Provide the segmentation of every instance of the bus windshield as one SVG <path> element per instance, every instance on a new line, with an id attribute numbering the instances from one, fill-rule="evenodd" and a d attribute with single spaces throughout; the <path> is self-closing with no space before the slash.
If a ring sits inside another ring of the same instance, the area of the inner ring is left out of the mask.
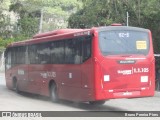
<path id="1" fill-rule="evenodd" d="M 132 30 L 110 30 L 112 31 L 106 30 L 108 31 L 103 31 L 99 32 L 99 46 L 101 51 L 103 55 L 113 55 L 130 54 L 138 54 L 147 55 L 149 51 L 149 36 L 147 32 L 138 31 Z"/>

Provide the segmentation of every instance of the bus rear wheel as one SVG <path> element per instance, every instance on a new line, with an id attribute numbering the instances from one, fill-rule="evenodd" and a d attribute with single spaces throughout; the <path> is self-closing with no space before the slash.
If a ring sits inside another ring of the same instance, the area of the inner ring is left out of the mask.
<path id="1" fill-rule="evenodd" d="M 155 87 L 156 91 L 160 91 L 160 81 L 158 80 L 156 80 L 156 82 Z"/>
<path id="2" fill-rule="evenodd" d="M 20 93 L 18 86 L 18 83 L 16 81 L 16 85 L 15 89 L 16 93 Z"/>
<path id="3" fill-rule="evenodd" d="M 58 102 L 58 96 L 57 91 L 57 87 L 55 83 L 53 83 L 50 88 L 50 97 L 52 102 Z"/>
<path id="4" fill-rule="evenodd" d="M 19 93 L 20 92 L 18 87 L 18 83 L 16 78 L 14 78 L 13 81 L 13 89 L 17 92 L 15 93 Z"/>
<path id="5" fill-rule="evenodd" d="M 102 105 L 106 102 L 103 100 L 99 101 L 89 101 L 89 104 L 94 105 Z"/>

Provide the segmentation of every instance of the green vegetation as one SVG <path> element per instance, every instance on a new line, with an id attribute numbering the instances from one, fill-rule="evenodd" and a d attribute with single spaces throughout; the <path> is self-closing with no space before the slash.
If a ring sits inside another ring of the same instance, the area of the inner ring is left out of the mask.
<path id="1" fill-rule="evenodd" d="M 82 2 L 80 2 L 76 0 L 60 0 L 56 1 L 52 0 L 1 0 L 0 3 L 0 50 L 3 50 L 6 46 L 12 42 L 17 41 L 25 40 L 26 39 L 30 39 L 31 37 L 39 32 L 40 20 L 42 14 L 43 16 L 42 28 L 41 32 L 44 32 L 62 28 L 66 28 L 68 24 L 68 19 L 71 14 L 75 12 L 80 8 L 82 7 Z"/>
<path id="2" fill-rule="evenodd" d="M 155 53 L 160 53 L 160 8 L 160 0 L 80 0 L 84 3 L 82 9 L 71 15 L 69 19 L 69 27 L 74 28 L 89 28 L 94 26 L 98 26 L 109 25 L 112 23 L 122 23 L 126 25 L 126 14 L 128 11 L 129 15 L 129 26 L 133 26 L 146 28 L 151 30 L 153 35 Z"/>
<path id="3" fill-rule="evenodd" d="M 0 0 L 0 48 L 4 48 L 8 44 L 14 41 L 18 41 L 26 39 L 30 39 L 33 35 L 39 33 L 39 29 L 40 19 L 43 12 L 43 17 L 42 32 L 44 32 L 67 27 L 72 28 L 89 28 L 94 26 L 98 26 L 109 25 L 113 23 L 122 23 L 126 26 L 126 13 L 129 12 L 129 26 L 133 26 L 146 28 L 151 30 L 153 35 L 155 53 L 160 53 L 160 34 L 159 36 L 160 30 L 160 0 L 56 0 L 58 1 L 52 0 Z M 17 16 L 14 21 L 11 16 L 3 12 L 9 12 L 15 13 L 13 14 Z"/>

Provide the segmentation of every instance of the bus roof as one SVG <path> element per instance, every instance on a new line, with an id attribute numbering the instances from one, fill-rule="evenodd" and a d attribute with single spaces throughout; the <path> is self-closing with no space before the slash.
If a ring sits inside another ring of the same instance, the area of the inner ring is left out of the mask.
<path id="1" fill-rule="evenodd" d="M 87 35 L 88 34 L 89 36 L 89 33 L 86 33 L 90 31 L 91 32 L 93 30 L 101 31 L 108 30 L 133 30 L 144 31 L 148 32 L 149 30 L 147 29 L 135 27 L 131 27 L 123 26 L 117 25 L 119 26 L 108 26 L 98 27 L 94 27 L 90 29 L 61 29 L 48 32 L 44 33 L 37 34 L 33 36 L 33 38 L 28 40 L 17 42 L 15 42 L 9 45 L 8 47 L 17 46 L 23 46 L 27 44 L 32 44 L 32 43 L 34 44 L 40 42 L 50 41 L 49 39 L 54 38 L 60 38 L 61 36 L 61 39 L 65 39 L 65 37 L 70 37 L 68 36 L 73 35 L 74 37 L 83 35 Z M 45 38 L 45 40 L 43 39 L 41 38 Z M 64 35 L 66 36 L 63 36 Z"/>
<path id="2" fill-rule="evenodd" d="M 59 29 L 61 30 L 56 30 L 44 33 L 37 34 L 34 36 L 32 37 L 34 38 L 38 38 L 50 36 L 63 34 L 67 33 L 71 33 L 83 31 L 83 29 Z"/>
<path id="3" fill-rule="evenodd" d="M 41 41 L 45 42 L 46 41 L 51 41 L 48 39 L 55 37 L 55 38 L 62 37 L 64 39 L 66 37 L 68 37 L 72 35 L 76 37 L 77 35 L 77 33 L 82 33 L 86 31 L 92 30 L 90 29 L 59 29 L 61 30 L 56 30 L 44 33 L 36 34 L 35 37 L 34 35 L 32 39 L 24 40 L 25 41 L 20 41 L 12 43 L 9 45 L 8 46 L 8 47 L 19 46 L 23 46 L 27 44 L 31 44 L 34 43 L 32 44 L 39 42 L 43 42 Z M 45 40 L 43 39 L 41 38 L 45 38 Z M 81 35 L 83 34 L 79 34 Z M 66 36 L 63 36 L 64 35 Z"/>
<path id="4" fill-rule="evenodd" d="M 98 31 L 112 30 L 134 30 L 138 31 L 149 32 L 150 30 L 143 28 L 136 27 L 128 26 L 105 26 L 103 27 L 98 27 L 98 29 L 97 27 Z"/>

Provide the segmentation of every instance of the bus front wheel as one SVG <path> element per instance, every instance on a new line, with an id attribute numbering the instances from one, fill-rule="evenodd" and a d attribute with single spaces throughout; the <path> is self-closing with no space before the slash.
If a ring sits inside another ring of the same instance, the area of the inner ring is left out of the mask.
<path id="1" fill-rule="evenodd" d="M 57 87 L 55 83 L 53 83 L 50 88 L 50 97 L 52 102 L 58 102 L 58 96 L 57 91 Z"/>

